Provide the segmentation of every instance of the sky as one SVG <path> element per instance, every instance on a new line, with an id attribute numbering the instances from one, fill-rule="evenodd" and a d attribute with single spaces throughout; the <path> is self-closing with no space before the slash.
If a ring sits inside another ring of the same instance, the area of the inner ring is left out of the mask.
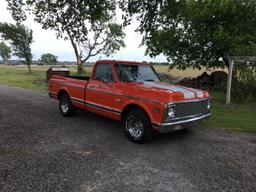
<path id="1" fill-rule="evenodd" d="M 33 60 L 38 60 L 42 54 L 47 53 L 51 53 L 58 56 L 58 60 L 63 61 L 75 61 L 76 59 L 73 49 L 71 45 L 70 41 L 56 38 L 55 31 L 49 30 L 42 30 L 41 25 L 33 21 L 33 18 L 28 17 L 27 21 L 23 23 L 26 26 L 33 30 L 33 35 L 34 41 L 31 47 L 32 48 Z M 145 56 L 145 46 L 140 46 L 142 36 L 134 31 L 139 23 L 134 22 L 130 26 L 125 29 L 126 36 L 124 40 L 126 47 L 121 49 L 111 56 L 107 57 L 104 55 L 99 55 L 92 57 L 89 61 L 93 62 L 99 59 L 99 58 L 104 59 L 112 59 L 119 60 L 117 59 L 125 60 L 142 61 L 165 62 L 166 58 L 162 55 L 158 56 L 155 58 L 150 58 L 149 56 Z M 15 23 L 11 16 L 10 12 L 7 9 L 7 2 L 4 0 L 0 0 L 0 22 Z"/>

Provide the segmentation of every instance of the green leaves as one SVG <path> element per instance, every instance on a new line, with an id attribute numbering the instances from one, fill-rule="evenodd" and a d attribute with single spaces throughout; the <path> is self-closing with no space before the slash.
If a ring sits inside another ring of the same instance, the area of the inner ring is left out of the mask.
<path id="1" fill-rule="evenodd" d="M 123 38 L 124 36 L 121 25 L 115 24 L 116 2 L 113 0 L 93 0 L 89 1 L 79 0 L 57 0 L 53 1 L 35 0 L 7 0 L 9 8 L 12 12 L 13 18 L 17 20 L 23 20 L 18 16 L 22 15 L 26 15 L 24 10 L 28 10 L 35 15 L 35 21 L 41 24 L 43 29 L 51 29 L 56 31 L 57 38 L 63 38 L 66 40 L 70 40 L 77 58 L 77 64 L 80 65 L 91 57 L 103 52 L 108 55 L 113 53 L 117 50 L 124 46 Z"/>
<path id="2" fill-rule="evenodd" d="M 57 59 L 58 57 L 50 53 L 45 53 L 47 54 L 42 54 L 41 57 L 40 61 L 44 63 L 45 64 L 57 64 Z"/>
<path id="3" fill-rule="evenodd" d="M 5 40 L 10 42 L 10 44 L 11 44 L 15 55 L 21 58 L 25 59 L 25 64 L 27 64 L 30 72 L 30 65 L 32 61 L 32 56 L 33 58 L 31 51 L 31 44 L 33 41 L 33 31 L 27 28 L 23 25 L 18 23 L 16 25 L 12 24 L 4 23 L 0 23 L 0 33 Z"/>
<path id="4" fill-rule="evenodd" d="M 8 60 L 11 56 L 11 48 L 4 43 L 5 42 L 0 42 L 0 55 L 2 58 L 6 66 L 8 64 Z"/>
<path id="5" fill-rule="evenodd" d="M 125 36 L 122 30 L 122 26 L 114 23 L 110 23 L 107 27 L 108 29 L 105 33 L 105 45 L 103 51 L 103 53 L 107 55 L 108 56 L 114 53 L 115 53 L 115 51 L 120 49 L 120 48 L 125 46 L 125 45 L 123 41 L 124 36 Z"/>
<path id="6" fill-rule="evenodd" d="M 213 67 L 223 67 L 228 65 L 230 55 L 234 55 L 241 54 L 240 47 L 248 50 L 242 52 L 251 52 L 250 48 L 255 47 L 256 43 L 256 1 L 252 0 L 243 1 L 239 0 L 165 0 L 155 1 L 143 0 L 139 1 L 127 0 L 121 0 L 120 5 L 124 12 L 125 21 L 129 21 L 134 17 L 141 23 L 138 29 L 143 35 L 143 42 L 147 47 L 146 53 L 153 57 L 163 53 L 172 64 L 171 67 L 177 67 L 183 69 L 187 67 L 198 68 L 202 66 Z"/>

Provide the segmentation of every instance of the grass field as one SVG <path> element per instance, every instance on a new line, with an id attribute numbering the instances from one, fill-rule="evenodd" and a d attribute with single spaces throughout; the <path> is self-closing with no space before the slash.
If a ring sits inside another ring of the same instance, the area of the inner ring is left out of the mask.
<path id="1" fill-rule="evenodd" d="M 154 66 L 154 67 L 158 73 L 167 73 L 173 76 L 182 77 L 196 77 L 200 75 L 204 72 L 206 71 L 209 74 L 213 72 L 214 71 L 212 69 L 211 71 L 206 69 L 207 68 L 202 68 L 201 70 L 195 69 L 189 69 L 189 68 L 185 70 L 183 70 L 173 69 L 169 70 L 168 66 Z M 215 71 L 227 71 L 226 69 L 218 68 L 214 70 Z"/>
<path id="2" fill-rule="evenodd" d="M 203 121 L 204 127 L 218 129 L 220 128 L 225 129 L 230 131 L 247 132 L 256 132 L 256 103 L 244 104 L 233 104 L 229 107 L 225 106 L 225 95 L 223 92 L 217 91 L 211 91 L 210 94 L 211 95 L 213 99 L 212 106 L 212 117 L 208 120 L 204 122 Z"/>
<path id="3" fill-rule="evenodd" d="M 256 117 L 255 119 L 256 104 L 242 104 L 244 105 L 233 104 L 229 107 L 225 107 L 225 97 L 224 93 L 219 92 L 215 91 L 210 91 L 213 98 L 213 105 L 212 110 L 213 116 L 207 121 L 203 123 L 204 127 L 217 129 L 221 128 L 232 131 L 256 132 Z M 33 73 L 28 73 L 27 68 L 23 66 L 12 67 L 8 67 L 0 66 L 0 84 L 2 84 L 40 91 L 47 91 L 46 75 L 45 73 L 49 66 L 36 66 L 32 67 Z M 175 76 L 187 77 L 188 76 L 194 77 L 202 73 L 204 71 L 194 70 L 196 71 L 190 70 L 183 71 L 173 70 L 169 72 L 169 73 Z M 168 66 L 155 66 L 157 72 L 168 72 Z M 76 70 L 75 67 L 71 67 L 71 73 L 74 74 Z M 90 68 L 86 66 L 86 71 L 90 72 Z"/>
<path id="4" fill-rule="evenodd" d="M 46 76 L 45 71 L 47 70 L 41 69 L 36 69 L 32 68 L 33 73 L 28 73 L 28 70 L 24 67 L 5 67 L 1 66 L 0 69 L 0 84 L 3 84 L 13 86 L 20 87 L 28 89 L 31 89 L 39 91 L 46 91 L 47 89 Z"/>
<path id="5" fill-rule="evenodd" d="M 28 73 L 27 67 L 25 66 L 1 66 L 0 64 L 0 84 L 3 84 L 12 86 L 23 87 L 21 88 L 31 89 L 39 91 L 47 91 L 48 87 L 46 80 L 46 72 L 49 68 L 51 66 L 32 66 L 32 73 Z M 71 74 L 76 74 L 76 68 L 72 66 L 73 67 L 70 67 Z"/>

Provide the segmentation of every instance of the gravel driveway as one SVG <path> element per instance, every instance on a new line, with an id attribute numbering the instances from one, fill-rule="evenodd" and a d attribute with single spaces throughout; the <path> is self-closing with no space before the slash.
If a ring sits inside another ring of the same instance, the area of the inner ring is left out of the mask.
<path id="1" fill-rule="evenodd" d="M 75 118 L 63 118 L 59 113 L 56 101 L 49 99 L 47 93 L 41 93 L 19 88 L 12 88 L 0 85 L 0 191 L 22 191 L 26 192 L 47 191 L 146 191 L 212 191 L 256 191 L 256 134 L 248 134 L 229 133 L 219 130 L 194 129 L 187 132 L 177 132 L 158 136 L 150 143 L 142 145 L 135 144 L 127 140 L 119 123 L 81 110 Z"/>

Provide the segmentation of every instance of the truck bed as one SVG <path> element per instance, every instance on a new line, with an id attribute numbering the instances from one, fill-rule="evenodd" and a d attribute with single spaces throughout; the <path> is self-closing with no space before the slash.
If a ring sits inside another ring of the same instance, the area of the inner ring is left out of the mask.
<path id="1" fill-rule="evenodd" d="M 49 82 L 49 92 L 51 96 L 56 98 L 61 91 L 66 91 L 70 98 L 74 99 L 79 102 L 74 103 L 75 106 L 80 107 L 84 107 L 84 103 L 86 90 L 86 87 L 90 78 L 89 76 L 63 76 L 53 75 Z"/>

